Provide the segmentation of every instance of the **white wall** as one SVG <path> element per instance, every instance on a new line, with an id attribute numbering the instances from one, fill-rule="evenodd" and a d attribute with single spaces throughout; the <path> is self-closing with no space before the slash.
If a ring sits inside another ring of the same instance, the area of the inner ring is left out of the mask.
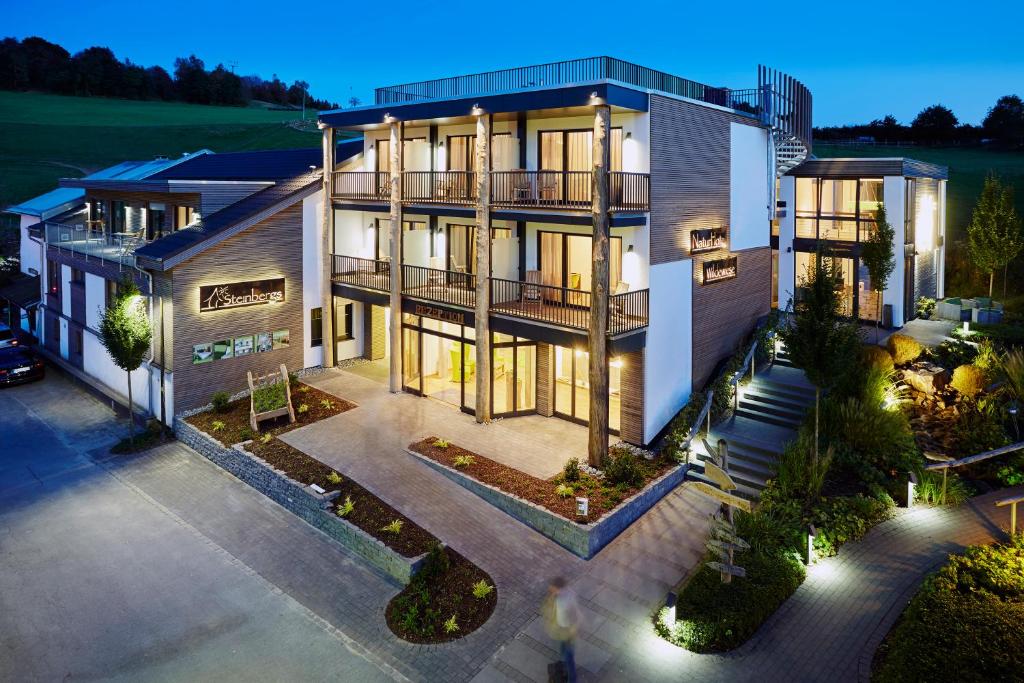
<path id="1" fill-rule="evenodd" d="M 364 317 L 363 312 L 363 304 L 359 302 L 348 300 L 339 297 L 335 299 L 336 303 L 353 303 L 352 330 L 352 338 L 347 340 L 338 341 L 336 345 L 335 353 L 337 361 L 360 357 L 363 353 L 363 343 L 364 339 L 363 326 Z"/>
<path id="2" fill-rule="evenodd" d="M 795 234 L 795 212 L 796 208 L 795 185 L 795 178 L 791 176 L 782 176 L 780 183 L 780 194 L 779 199 L 786 202 L 786 215 L 779 220 L 779 266 L 778 289 L 777 293 L 780 310 L 785 310 L 791 303 L 794 295 L 795 283 L 795 253 L 792 248 Z"/>
<path id="3" fill-rule="evenodd" d="M 322 365 L 323 361 L 322 347 L 310 347 L 310 310 L 322 306 L 322 295 L 321 288 L 323 283 L 322 272 L 323 259 L 322 250 L 323 206 L 324 192 L 320 191 L 303 199 L 302 208 L 303 225 L 302 240 L 302 292 L 304 363 L 306 368 Z"/>
<path id="4" fill-rule="evenodd" d="M 730 126 L 730 251 L 739 251 L 751 248 L 768 246 L 770 237 L 770 224 L 768 158 L 769 141 L 767 130 L 758 127 L 732 122 Z"/>
<path id="5" fill-rule="evenodd" d="M 20 220 L 20 232 L 19 255 L 21 272 L 28 273 L 32 268 L 36 273 L 43 274 L 42 255 L 43 247 L 41 243 L 33 239 L 29 236 L 28 227 L 39 222 L 37 217 L 21 215 Z"/>
<path id="6" fill-rule="evenodd" d="M 83 357 L 83 371 L 107 387 L 120 398 L 123 403 L 127 403 L 127 373 L 116 366 L 110 356 L 97 337 L 86 329 L 83 333 L 84 352 Z M 150 369 L 145 363 L 131 374 L 132 381 L 133 403 L 139 410 L 150 411 L 151 401 L 149 381 Z M 62 336 L 62 346 L 64 346 L 64 340 Z M 157 392 L 159 387 L 157 378 Z"/>
<path id="7" fill-rule="evenodd" d="M 686 403 L 692 390 L 692 308 L 693 260 L 682 260 L 651 267 L 650 273 L 650 323 L 647 329 L 645 355 L 644 403 L 644 440 L 649 443 Z"/>
<path id="8" fill-rule="evenodd" d="M 335 218 L 334 254 L 370 259 L 375 258 L 374 251 L 375 241 L 374 230 L 370 226 L 375 224 L 375 218 L 387 218 L 387 213 L 376 213 L 335 209 Z"/>
<path id="9" fill-rule="evenodd" d="M 86 326 L 94 330 L 98 330 L 103 313 L 106 307 L 106 282 L 104 278 L 89 273 L 85 273 L 85 289 L 86 299 L 85 314 Z"/>
<path id="10" fill-rule="evenodd" d="M 895 267 L 883 295 L 883 305 L 891 303 L 893 314 L 893 327 L 901 327 L 906 320 L 903 308 L 904 292 L 904 246 L 906 206 L 905 207 L 906 183 L 905 178 L 898 176 L 888 176 L 883 179 L 883 200 L 888 222 L 894 229 L 895 235 L 893 248 L 895 261 Z"/>

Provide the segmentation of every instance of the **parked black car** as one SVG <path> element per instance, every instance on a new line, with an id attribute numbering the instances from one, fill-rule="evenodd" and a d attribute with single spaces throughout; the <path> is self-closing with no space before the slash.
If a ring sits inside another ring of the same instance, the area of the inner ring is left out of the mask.
<path id="1" fill-rule="evenodd" d="M 18 346 L 0 348 L 0 386 L 11 385 L 44 378 L 45 368 L 43 360 L 29 348 Z"/>

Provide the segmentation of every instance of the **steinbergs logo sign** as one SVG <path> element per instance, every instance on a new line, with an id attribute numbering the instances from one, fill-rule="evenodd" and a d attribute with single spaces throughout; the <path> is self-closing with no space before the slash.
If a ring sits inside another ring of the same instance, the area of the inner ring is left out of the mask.
<path id="1" fill-rule="evenodd" d="M 281 302 L 285 301 L 285 278 L 276 278 L 266 280 L 204 286 L 200 287 L 200 312 L 206 312 L 271 303 Z"/>
<path id="2" fill-rule="evenodd" d="M 707 229 L 691 230 L 690 235 L 691 244 L 690 249 L 690 253 L 700 253 L 714 250 L 726 247 L 726 233 L 724 229 L 711 228 Z"/>
<path id="3" fill-rule="evenodd" d="M 735 278 L 737 275 L 737 258 L 734 256 L 729 258 L 703 262 L 703 284 L 709 284 Z"/>

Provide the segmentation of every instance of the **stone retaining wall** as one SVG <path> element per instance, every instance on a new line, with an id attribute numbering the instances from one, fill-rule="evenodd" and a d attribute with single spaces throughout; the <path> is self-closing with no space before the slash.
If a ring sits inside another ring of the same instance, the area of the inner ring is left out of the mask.
<path id="1" fill-rule="evenodd" d="M 501 510 L 534 529 L 583 559 L 589 559 L 610 542 L 684 480 L 688 465 L 679 465 L 673 468 L 593 523 L 583 524 L 569 520 L 529 501 L 510 494 L 407 448 L 409 453 L 443 475 L 479 496 Z"/>
<path id="2" fill-rule="evenodd" d="M 357 527 L 334 514 L 331 509 L 336 494 L 318 494 L 239 447 L 225 447 L 209 436 L 181 419 L 175 419 L 175 434 L 179 440 L 236 477 L 316 528 L 322 531 L 403 585 L 407 584 L 423 563 L 425 555 L 414 558 L 406 558 Z"/>

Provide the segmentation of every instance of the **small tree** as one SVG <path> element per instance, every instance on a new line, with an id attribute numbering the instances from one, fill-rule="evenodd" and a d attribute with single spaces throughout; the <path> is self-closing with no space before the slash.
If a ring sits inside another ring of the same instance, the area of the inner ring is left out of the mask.
<path id="1" fill-rule="evenodd" d="M 989 286 L 988 297 L 992 296 L 995 271 L 1001 266 L 1004 270 L 1004 298 L 1006 291 L 1006 270 L 1008 265 L 1020 252 L 1024 245 L 1024 240 L 1021 233 L 1021 222 L 1014 205 L 1012 186 L 1005 186 L 993 172 L 986 177 L 983 189 L 974 208 L 967 233 L 969 251 L 973 262 L 981 271 L 989 273 Z"/>
<path id="2" fill-rule="evenodd" d="M 876 228 L 862 245 L 861 258 L 868 270 L 872 288 L 877 293 L 876 316 L 876 330 L 875 341 L 878 341 L 878 328 L 881 311 L 882 294 L 895 267 L 894 251 L 893 244 L 895 237 L 895 230 L 887 221 L 884 206 L 879 206 L 876 216 Z"/>
<path id="3" fill-rule="evenodd" d="M 818 462 L 820 397 L 821 391 L 836 386 L 850 369 L 851 359 L 855 358 L 859 341 L 856 325 L 842 319 L 839 294 L 840 272 L 836 262 L 819 247 L 814 263 L 800 282 L 805 291 L 801 301 L 796 304 L 791 324 L 780 329 L 780 335 L 794 364 L 803 370 L 808 379 L 815 387 L 815 426 L 813 455 L 815 468 Z"/>
<path id="4" fill-rule="evenodd" d="M 140 367 L 150 346 L 152 335 L 151 325 L 144 306 L 144 300 L 135 284 L 127 275 L 120 285 L 116 297 L 103 313 L 99 328 L 100 340 L 117 367 L 127 372 L 128 380 L 128 401 L 129 439 L 133 441 L 134 435 L 133 407 L 131 373 Z"/>

